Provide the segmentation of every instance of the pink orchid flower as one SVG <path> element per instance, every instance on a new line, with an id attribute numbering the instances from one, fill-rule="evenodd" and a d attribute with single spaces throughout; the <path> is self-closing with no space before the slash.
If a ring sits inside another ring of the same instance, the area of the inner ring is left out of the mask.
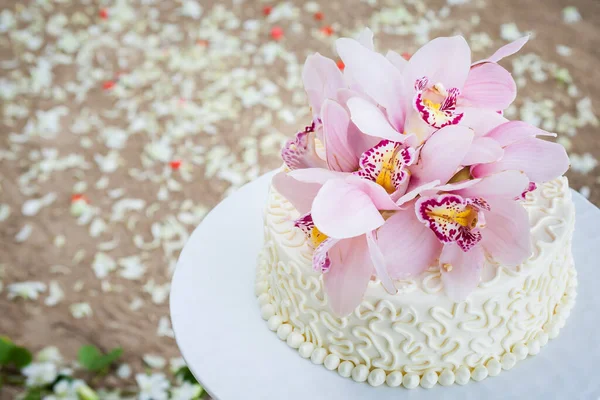
<path id="1" fill-rule="evenodd" d="M 480 138 L 477 148 L 473 148 L 463 161 L 464 165 L 471 165 L 471 175 L 476 178 L 484 177 L 499 172 L 509 170 L 516 170 L 524 172 L 531 182 L 542 183 L 556 178 L 565 173 L 569 167 L 569 159 L 567 153 L 562 145 L 538 138 L 537 136 L 555 136 L 555 135 L 521 121 L 510 121 L 497 126 Z M 493 153 L 493 157 L 487 158 Z"/>
<path id="2" fill-rule="evenodd" d="M 476 109 L 503 110 L 511 104 L 516 95 L 516 86 L 510 74 L 494 62 L 484 62 L 471 66 L 470 48 L 462 37 L 435 38 L 416 52 L 407 62 L 393 52 L 388 52 L 386 57 L 367 48 L 354 40 L 345 38 L 339 39 L 336 43 L 338 53 L 346 65 L 345 74 L 351 75 L 361 88 L 377 105 L 361 97 L 348 99 L 352 120 L 364 133 L 398 142 L 406 140 L 406 134 L 415 136 L 418 144 L 423 142 L 434 130 L 447 126 L 460 123 L 467 113 L 476 113 Z M 504 47 L 497 58 L 511 54 Z"/>
<path id="3" fill-rule="evenodd" d="M 527 213 L 520 202 L 514 200 L 528 188 L 529 180 L 523 173 L 516 171 L 505 171 L 488 177 L 439 187 L 432 193 L 423 196 L 409 205 L 414 206 L 412 213 L 396 213 L 379 229 L 377 242 L 392 277 L 411 276 L 421 273 L 438 259 L 442 278 L 447 295 L 455 301 L 464 300 L 479 283 L 486 252 L 505 266 L 513 267 L 523 262 L 530 254 L 529 222 Z"/>
<path id="4" fill-rule="evenodd" d="M 413 166 L 422 182 L 408 190 L 411 174 L 409 170 L 416 159 L 416 150 L 385 139 L 362 154 L 358 161 L 358 170 L 351 172 L 338 171 L 321 168 L 304 168 L 277 175 L 274 181 L 275 188 L 295 206 L 302 215 L 295 223 L 305 234 L 314 248 L 313 267 L 324 274 L 325 287 L 334 311 L 340 315 L 346 315 L 358 305 L 370 278 L 375 273 L 385 288 L 391 293 L 397 292 L 392 279 L 404 277 L 406 272 L 388 268 L 384 253 L 376 243 L 390 243 L 395 239 L 396 231 L 385 228 L 388 224 L 381 212 L 396 211 L 389 221 L 401 221 L 400 230 L 405 229 L 412 232 L 411 226 L 422 233 L 409 240 L 422 238 L 417 257 L 410 263 L 420 268 L 430 266 L 442 247 L 433 236 L 432 240 L 423 234 L 424 227 L 414 216 L 414 200 L 421 192 L 431 190 L 449 179 L 458 168 L 468 149 L 474 133 L 466 127 L 454 126 L 438 130 L 420 150 L 422 164 Z M 352 241 L 353 258 L 343 264 L 335 262 L 341 259 L 337 251 L 347 251 L 347 241 Z M 326 127 L 325 138 L 336 138 L 334 148 L 344 148 L 343 129 L 340 136 L 329 134 Z M 368 268 L 362 269 L 353 264 L 345 266 L 355 261 L 368 262 Z M 345 156 L 341 164 L 353 165 Z M 404 224 L 407 219 L 413 225 Z"/>
<path id="5" fill-rule="evenodd" d="M 323 273 L 324 285 L 332 311 L 341 317 L 350 314 L 360 303 L 373 274 L 377 272 L 388 290 L 395 292 L 394 285 L 387 275 L 380 251 L 374 243 L 374 231 L 385 223 L 381 210 L 397 210 L 397 206 L 383 187 L 374 182 L 354 175 L 324 170 L 312 170 L 313 174 L 308 174 L 306 170 L 297 170 L 295 174 L 308 180 L 311 176 L 314 182 L 303 182 L 283 172 L 275 176 L 273 182 L 275 189 L 290 201 L 302 215 L 295 223 L 306 235 L 310 245 L 314 248 L 313 259 L 313 268 Z"/>
<path id="6" fill-rule="evenodd" d="M 322 107 L 326 99 L 336 100 L 345 105 L 344 98 L 358 96 L 365 96 L 347 73 L 342 73 L 337 65 L 332 59 L 325 57 L 318 53 L 308 56 L 304 65 L 302 73 L 302 78 L 304 86 L 313 115 L 313 128 L 316 133 L 318 138 L 322 140 L 322 134 L 321 129 L 323 121 L 322 116 Z M 367 49 L 373 51 L 374 47 L 373 42 L 373 33 L 367 27 L 357 38 L 357 42 Z"/>

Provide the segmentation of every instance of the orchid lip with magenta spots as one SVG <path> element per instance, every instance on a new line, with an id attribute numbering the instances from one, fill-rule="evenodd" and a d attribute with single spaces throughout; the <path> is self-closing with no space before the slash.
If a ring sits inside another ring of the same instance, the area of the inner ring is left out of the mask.
<path id="1" fill-rule="evenodd" d="M 407 61 L 392 50 L 385 55 L 376 52 L 371 31 L 367 29 L 356 39 L 342 38 L 336 42 L 337 57 L 346 65 L 342 73 L 334 60 L 317 53 L 308 57 L 302 75 L 312 112 L 312 123 L 284 145 L 282 156 L 286 169 L 275 176 L 272 186 L 296 207 L 301 216 L 293 224 L 304 233 L 313 253 L 313 268 L 321 273 L 329 305 L 336 315 L 344 316 L 353 312 L 360 303 L 369 284 L 380 284 L 391 294 L 397 293 L 395 280 L 415 277 L 434 265 L 439 268 L 446 294 L 454 301 L 462 301 L 478 286 L 483 265 L 489 257 L 505 267 L 517 267 L 531 255 L 529 217 L 522 203 L 526 195 L 542 183 L 560 177 L 570 166 L 564 147 L 540 137 L 554 135 L 520 121 L 508 121 L 502 113 L 516 97 L 516 86 L 511 74 L 496 62 L 517 52 L 528 41 L 527 36 L 505 46 L 486 59 L 472 64 L 468 43 L 460 36 L 434 39 L 420 49 Z"/>

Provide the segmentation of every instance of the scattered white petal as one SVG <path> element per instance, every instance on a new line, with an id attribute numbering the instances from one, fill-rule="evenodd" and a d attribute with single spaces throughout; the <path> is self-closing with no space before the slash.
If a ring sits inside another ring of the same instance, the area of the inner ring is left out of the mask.
<path id="1" fill-rule="evenodd" d="M 578 172 L 582 174 L 587 174 L 591 172 L 598 165 L 598 161 L 592 154 L 588 153 L 584 153 L 583 155 L 574 154 L 570 154 L 571 168 L 572 171 Z"/>
<path id="2" fill-rule="evenodd" d="M 167 391 L 170 387 L 170 384 L 164 374 L 160 373 L 156 373 L 151 375 L 141 374 L 136 374 L 136 379 L 139 389 L 139 399 L 158 400 L 167 400 L 169 396 Z"/>
<path id="3" fill-rule="evenodd" d="M 37 214 L 41 208 L 51 205 L 55 201 L 57 197 L 56 193 L 52 192 L 38 199 L 30 199 L 24 202 L 22 206 L 22 214 L 26 216 L 33 216 Z"/>
<path id="4" fill-rule="evenodd" d="M 74 318 L 79 319 L 90 316 L 92 315 L 92 311 L 91 307 L 89 303 L 83 302 L 81 303 L 76 303 L 71 305 L 70 308 L 71 313 Z"/>
<path id="5" fill-rule="evenodd" d="M 138 280 L 145 274 L 146 268 L 141 261 L 140 256 L 132 256 L 119 259 L 118 263 L 122 268 L 119 272 L 120 276 L 126 279 L 133 280 Z"/>
<path id="6" fill-rule="evenodd" d="M 41 362 L 39 363 L 33 363 L 23 368 L 21 372 L 25 375 L 26 379 L 26 386 L 31 387 L 43 386 L 52 382 L 56 379 L 58 375 L 58 371 L 56 365 L 51 362 Z"/>
<path id="7" fill-rule="evenodd" d="M 194 0 L 184 0 L 183 5 L 180 11 L 182 15 L 190 17 L 194 19 L 198 19 L 201 17 L 202 13 L 202 8 L 200 4 L 196 1 Z"/>
<path id="8" fill-rule="evenodd" d="M 157 335 L 160 337 L 164 337 L 164 336 L 172 338 L 174 338 L 174 334 L 173 330 L 171 326 L 171 323 L 168 317 L 164 316 L 160 318 L 157 331 Z"/>
<path id="9" fill-rule="evenodd" d="M 579 22 L 582 18 L 581 19 L 581 15 L 576 7 L 572 6 L 568 6 L 563 9 L 562 12 L 563 21 L 568 24 Z"/>
<path id="10" fill-rule="evenodd" d="M 106 278 L 110 272 L 116 270 L 117 264 L 113 258 L 109 255 L 103 252 L 99 252 L 95 254 L 95 256 L 92 265 L 94 271 L 97 278 L 102 279 Z"/>
<path id="11" fill-rule="evenodd" d="M 58 364 L 62 362 L 63 358 L 58 348 L 54 346 L 50 346 L 44 348 L 38 352 L 36 356 L 36 360 L 42 362 L 48 362 Z"/>
<path id="12" fill-rule="evenodd" d="M 508 23 L 500 25 L 501 30 L 500 35 L 504 40 L 509 41 L 513 41 L 523 36 L 523 33 L 521 33 L 515 23 Z"/>
<path id="13" fill-rule="evenodd" d="M 15 241 L 19 243 L 26 241 L 30 236 L 33 230 L 33 228 L 31 224 L 25 224 L 18 233 L 17 233 L 15 237 Z"/>
<path id="14" fill-rule="evenodd" d="M 131 376 L 132 372 L 132 367 L 128 364 L 121 364 L 118 368 L 116 372 L 117 376 L 122 379 L 127 379 Z"/>
<path id="15" fill-rule="evenodd" d="M 51 281 L 49 285 L 49 296 L 45 300 L 45 304 L 50 307 L 54 306 L 61 302 L 64 298 L 64 292 L 57 281 Z"/>
<path id="16" fill-rule="evenodd" d="M 152 354 L 146 354 L 143 356 L 143 360 L 150 368 L 157 369 L 163 369 L 166 365 L 166 361 L 164 357 L 158 355 Z"/>
<path id="17" fill-rule="evenodd" d="M 176 358 L 171 358 L 169 362 L 169 369 L 172 374 L 176 374 L 182 367 L 186 367 L 187 364 L 186 364 L 185 360 L 181 357 L 174 357 Z"/>
<path id="18" fill-rule="evenodd" d="M 40 293 L 45 292 L 46 290 L 46 286 L 43 282 L 33 281 L 29 281 L 25 282 L 22 282 L 10 284 L 7 286 L 8 294 L 9 301 L 18 297 L 28 300 L 37 300 Z"/>
<path id="19" fill-rule="evenodd" d="M 572 54 L 572 50 L 570 47 L 563 45 L 557 45 L 556 48 L 557 53 L 562 56 L 567 57 L 571 56 Z"/>

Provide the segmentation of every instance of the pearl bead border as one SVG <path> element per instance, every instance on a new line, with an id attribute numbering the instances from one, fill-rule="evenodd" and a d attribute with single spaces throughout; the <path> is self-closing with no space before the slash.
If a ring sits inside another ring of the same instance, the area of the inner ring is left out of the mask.
<path id="1" fill-rule="evenodd" d="M 472 368 L 463 365 L 454 370 L 446 368 L 439 373 L 432 369 L 426 371 L 421 375 L 414 373 L 403 373 L 399 371 L 393 371 L 386 373 L 383 369 L 375 368 L 371 370 L 364 364 L 355 365 L 350 361 L 345 361 L 321 347 L 317 348 L 312 342 L 306 342 L 304 335 L 294 330 L 292 325 L 284 322 L 280 316 L 276 314 L 276 309 L 268 293 L 269 284 L 265 273 L 259 267 L 255 289 L 255 294 L 258 299 L 262 318 L 267 321 L 267 327 L 292 348 L 297 350 L 302 358 L 310 359 L 313 364 L 322 365 L 330 371 L 336 370 L 340 376 L 352 379 L 357 382 L 368 382 L 371 386 L 376 387 L 385 383 L 390 387 L 397 387 L 402 386 L 407 389 L 413 389 L 420 385 L 426 389 L 432 388 L 437 384 L 444 386 L 450 386 L 454 384 L 465 385 L 471 380 L 478 382 L 490 377 L 497 376 L 503 370 L 508 370 L 514 367 L 517 362 L 538 354 L 541 348 L 547 344 L 549 340 L 557 337 L 561 329 L 565 326 L 566 320 L 569 316 L 577 295 L 577 274 L 575 267 L 569 266 L 567 286 L 560 302 L 556 305 L 554 316 L 533 339 L 526 343 L 519 343 L 514 345 L 510 352 L 506 352 L 498 359 L 494 358 Z"/>

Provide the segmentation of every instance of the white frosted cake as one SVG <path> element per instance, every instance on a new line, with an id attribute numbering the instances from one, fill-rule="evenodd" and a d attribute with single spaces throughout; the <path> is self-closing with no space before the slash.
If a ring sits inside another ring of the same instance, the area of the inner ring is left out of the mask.
<path id="1" fill-rule="evenodd" d="M 519 50 L 527 42 L 527 36 L 503 47 L 487 59 L 472 63 L 468 44 L 460 37 L 433 39 L 407 61 L 391 50 L 384 56 L 373 49 L 372 33 L 367 29 L 356 39 L 338 39 L 337 50 L 346 68 L 341 72 L 334 61 L 317 54 L 308 57 L 302 75 L 314 118 L 311 124 L 286 143 L 282 151 L 284 167 L 273 179 L 265 214 L 265 243 L 258 260 L 256 291 L 262 316 L 271 330 L 304 358 L 358 382 L 409 388 L 477 382 L 511 368 L 519 361 L 537 354 L 563 327 L 575 300 L 577 282 L 571 251 L 575 212 L 567 179 L 562 176 L 570 164 L 563 146 L 539 137 L 556 136 L 523 122 L 506 120 L 502 113 L 516 97 L 516 86 L 510 74 L 497 62 Z"/>
<path id="2" fill-rule="evenodd" d="M 349 317 L 339 318 L 329 311 L 320 273 L 313 271 L 311 262 L 313 250 L 301 230 L 294 227 L 294 220 L 300 215 L 287 200 L 271 188 L 265 216 L 265 245 L 259 257 L 256 290 L 262 314 L 270 329 L 274 331 L 303 357 L 360 382 L 366 381 L 375 386 L 385 383 L 391 386 L 423 386 L 465 384 L 471 379 L 478 381 L 512 368 L 516 362 L 536 353 L 563 327 L 575 300 L 577 282 L 571 251 L 575 211 L 566 177 L 546 183 L 528 195 L 524 204 L 529 214 L 533 247 L 533 255 L 515 270 L 499 266 L 492 260 L 487 260 L 483 280 L 467 300 L 459 303 L 450 301 L 444 294 L 439 268 L 433 267 L 414 279 L 399 281 L 397 295 L 389 295 L 375 278 L 370 282 L 363 301 Z"/>

